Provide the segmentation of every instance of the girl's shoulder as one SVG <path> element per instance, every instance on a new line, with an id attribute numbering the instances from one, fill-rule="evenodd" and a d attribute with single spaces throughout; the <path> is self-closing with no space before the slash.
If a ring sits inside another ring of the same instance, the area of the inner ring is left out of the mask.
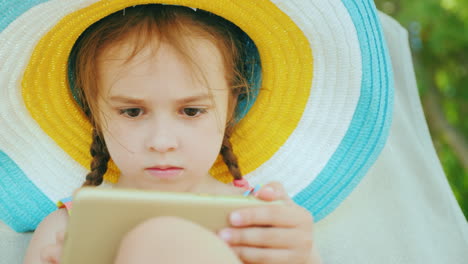
<path id="1" fill-rule="evenodd" d="M 49 223 L 47 224 L 52 224 L 56 226 L 65 226 L 66 228 L 66 222 L 67 224 L 69 215 L 67 211 L 67 208 L 59 208 L 53 212 L 46 217 L 41 223 L 41 224 L 46 221 Z"/>
<path id="2" fill-rule="evenodd" d="M 66 208 L 58 209 L 53 212 L 43 219 L 43 220 L 38 226 L 34 233 L 32 240 L 36 237 L 51 237 L 50 241 L 55 242 L 55 233 L 59 231 L 63 231 L 67 226 L 69 215 Z"/>
<path id="3" fill-rule="evenodd" d="M 24 263 L 39 263 L 42 249 L 48 245 L 55 244 L 57 237 L 57 233 L 65 230 L 67 226 L 68 220 L 68 214 L 66 209 L 58 209 L 53 212 L 43 219 L 43 220 L 38 226 L 33 235 L 29 244 L 28 249 L 25 256 Z"/>

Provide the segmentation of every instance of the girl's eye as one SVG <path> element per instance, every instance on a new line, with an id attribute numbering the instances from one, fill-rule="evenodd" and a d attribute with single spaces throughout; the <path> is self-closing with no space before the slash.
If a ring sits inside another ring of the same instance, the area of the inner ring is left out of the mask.
<path id="1" fill-rule="evenodd" d="M 207 112 L 207 110 L 202 108 L 184 108 L 183 110 L 183 114 L 189 117 L 196 117 Z"/>
<path id="2" fill-rule="evenodd" d="M 139 117 L 143 112 L 144 111 L 140 108 L 129 108 L 125 109 L 121 109 L 120 112 L 121 115 L 124 115 L 131 118 Z"/>

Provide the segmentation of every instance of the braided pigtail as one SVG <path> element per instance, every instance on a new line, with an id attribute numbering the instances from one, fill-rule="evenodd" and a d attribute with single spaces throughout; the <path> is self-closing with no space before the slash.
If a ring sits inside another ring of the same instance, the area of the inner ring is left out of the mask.
<path id="1" fill-rule="evenodd" d="M 103 181 L 103 177 L 107 170 L 108 166 L 108 162 L 110 158 L 106 145 L 104 141 L 95 128 L 93 130 L 93 140 L 91 146 L 90 152 L 92 157 L 91 167 L 91 171 L 86 175 L 86 180 L 82 186 L 96 186 L 100 185 Z"/>
<path id="2" fill-rule="evenodd" d="M 243 179 L 243 177 L 239 167 L 237 158 L 234 153 L 232 145 L 230 141 L 230 133 L 225 133 L 225 134 L 221 148 L 220 152 L 222 156 L 224 161 L 235 180 L 239 180 Z"/>

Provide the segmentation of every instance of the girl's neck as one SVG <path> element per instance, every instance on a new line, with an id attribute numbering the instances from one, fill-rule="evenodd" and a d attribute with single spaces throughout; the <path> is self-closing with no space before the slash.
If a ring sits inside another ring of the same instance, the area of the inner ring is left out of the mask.
<path id="1" fill-rule="evenodd" d="M 197 193 L 217 194 L 218 195 L 241 195 L 243 194 L 245 190 L 241 188 L 236 187 L 231 184 L 226 184 L 217 180 L 212 176 L 210 175 L 204 179 L 206 180 L 197 186 L 190 190 L 190 192 Z"/>
<path id="2" fill-rule="evenodd" d="M 181 192 L 199 193 L 221 195 L 242 195 L 245 191 L 243 188 L 236 187 L 232 184 L 226 184 L 217 180 L 211 175 L 207 175 L 202 182 L 190 187 L 185 190 L 177 190 Z M 131 182 L 126 182 L 120 181 L 112 185 L 114 186 L 112 187 L 119 188 L 148 189 L 146 188 L 139 188 L 138 186 L 134 186 Z"/>

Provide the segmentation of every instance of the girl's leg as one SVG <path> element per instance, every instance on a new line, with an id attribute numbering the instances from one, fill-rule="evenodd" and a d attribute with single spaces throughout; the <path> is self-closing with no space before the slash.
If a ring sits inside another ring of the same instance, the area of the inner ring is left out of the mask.
<path id="1" fill-rule="evenodd" d="M 137 226 L 124 237 L 120 245 L 115 262 L 116 264 L 164 263 L 178 264 L 183 263 L 242 263 L 230 248 L 212 232 L 194 223 L 180 218 L 172 217 L 158 217 L 146 221 Z"/>

